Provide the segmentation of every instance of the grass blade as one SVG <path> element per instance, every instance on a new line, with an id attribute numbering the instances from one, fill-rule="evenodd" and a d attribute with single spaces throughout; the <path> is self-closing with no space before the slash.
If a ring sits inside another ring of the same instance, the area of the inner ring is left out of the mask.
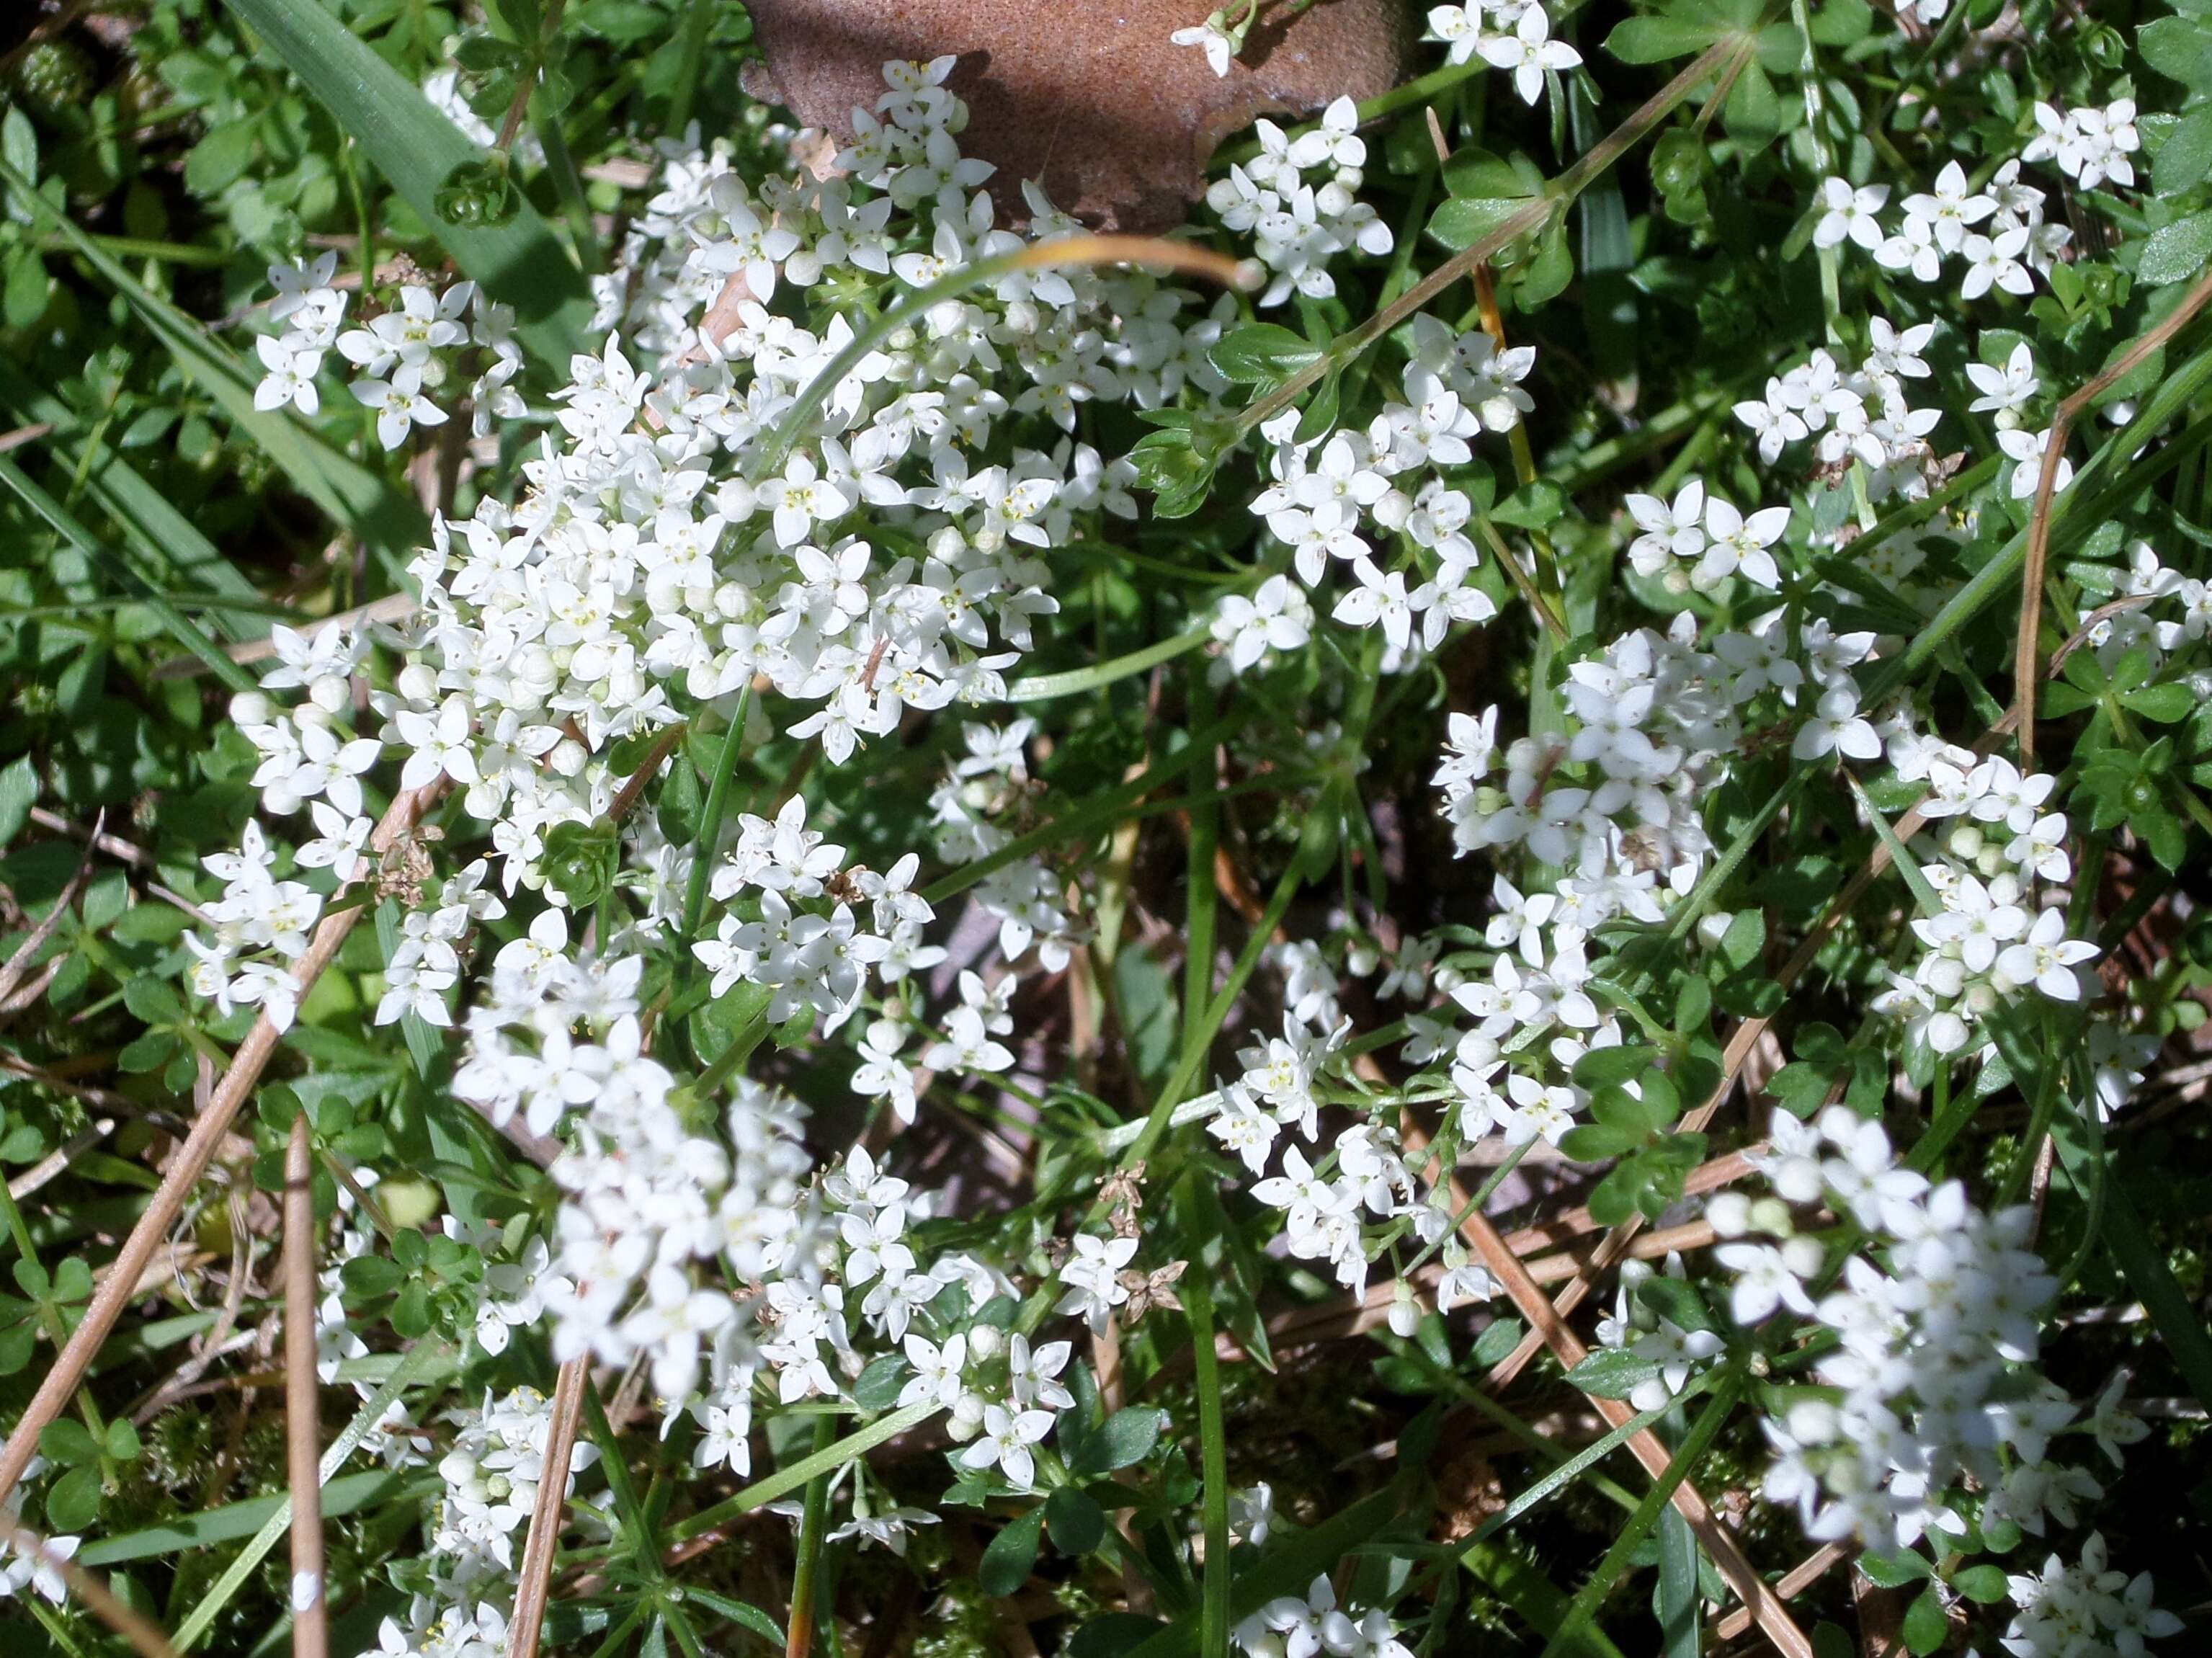
<path id="1" fill-rule="evenodd" d="M 570 355 L 590 349 L 586 333 L 592 303 L 586 277 L 538 214 L 524 200 L 506 223 L 492 226 L 457 225 L 441 218 L 434 197 L 455 167 L 482 159 L 483 153 L 395 70 L 313 0 L 224 0 L 231 11 L 250 27 L 353 138 L 421 220 L 433 229 L 462 271 L 495 299 L 515 307 L 518 336 L 546 361 L 564 368 Z"/>
<path id="2" fill-rule="evenodd" d="M 292 1506 L 289 1496 L 281 1502 L 179 1627 L 173 1643 L 180 1653 L 189 1651 L 205 1637 L 221 1612 L 289 1527 Z M 323 1455 L 320 1464 L 321 1479 L 327 1482 L 406 1389 L 451 1353 L 441 1343 L 425 1339 L 409 1350 L 381 1388 L 369 1398 Z"/>
<path id="3" fill-rule="evenodd" d="M 35 191 L 19 171 L 0 160 L 0 178 L 15 187 L 16 196 L 126 301 L 189 376 L 220 403 L 234 422 L 249 434 L 306 496 L 374 547 L 410 553 L 428 538 L 428 521 L 419 506 L 382 477 L 339 452 L 286 413 L 258 410 L 253 405 L 255 381 L 229 349 L 208 337 L 198 324 L 138 282 L 125 267 Z"/>
<path id="4" fill-rule="evenodd" d="M 42 441 L 65 471 L 82 471 L 85 494 L 113 519 L 139 557 L 157 568 L 171 585 L 240 601 L 243 609 L 211 610 L 214 625 L 225 637 L 240 641 L 265 638 L 270 629 L 264 602 L 252 581 L 229 561 L 155 488 L 125 463 L 114 449 L 91 438 L 77 442 L 62 434 L 83 423 L 84 416 L 62 399 L 36 385 L 4 358 L 0 358 L 0 403 L 23 425 L 50 423 L 56 430 Z"/>
<path id="5" fill-rule="evenodd" d="M 255 678 L 228 658 L 199 626 L 169 601 L 153 591 L 119 558 L 102 544 L 56 501 L 10 461 L 0 458 L 0 480 L 63 537 L 111 579 L 153 611 L 179 643 L 204 663 L 234 692 L 255 689 Z"/>

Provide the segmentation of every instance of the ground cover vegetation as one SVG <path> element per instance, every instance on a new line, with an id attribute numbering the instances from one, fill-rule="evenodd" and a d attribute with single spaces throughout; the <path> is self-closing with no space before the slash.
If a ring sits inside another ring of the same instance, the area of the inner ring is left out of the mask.
<path id="1" fill-rule="evenodd" d="M 40 0 L 0 22 L 0 1637 L 11 1654 L 969 1654 L 1381 1658 L 1464 1652 L 2112 1656 L 2188 1651 L 2208 1625 L 2206 989 L 2212 985 L 2212 11 L 2030 0 L 1677 0 L 1653 6 L 1273 0 L 1116 5 L 1111 61 L 1051 5 L 860 9 L 809 0 Z"/>

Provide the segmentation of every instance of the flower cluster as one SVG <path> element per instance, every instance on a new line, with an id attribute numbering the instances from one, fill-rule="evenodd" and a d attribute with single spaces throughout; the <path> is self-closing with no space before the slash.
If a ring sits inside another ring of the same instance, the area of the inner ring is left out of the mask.
<path id="1" fill-rule="evenodd" d="M 1929 189 L 1904 197 L 1902 220 L 1887 230 L 1878 217 L 1889 199 L 1889 185 L 1854 185 L 1834 175 L 1821 182 L 1813 234 L 1816 246 L 1829 249 L 1849 240 L 1869 252 L 1884 270 L 1908 273 L 1924 285 L 1938 282 L 1946 262 L 1955 260 L 1965 266 L 1959 297 L 1971 302 L 1995 288 L 2018 297 L 2033 293 L 2034 271 L 2048 272 L 2071 240 L 2070 227 L 2045 219 L 2045 192 L 2020 181 L 2020 159 L 2007 161 L 1981 190 L 1971 188 L 1964 168 L 1956 161 L 1946 163 Z"/>
<path id="2" fill-rule="evenodd" d="M 1462 64 L 1478 56 L 1492 67 L 1510 73 L 1516 93 L 1526 104 L 1534 105 L 1542 95 L 1548 77 L 1580 65 L 1583 58 L 1571 45 L 1550 38 L 1550 19 L 1536 0 L 1474 0 L 1474 3 L 1436 5 L 1428 9 L 1426 38 L 1447 45 L 1449 63 Z"/>
<path id="3" fill-rule="evenodd" d="M 2130 187 L 2136 179 L 2130 156 L 2142 146 L 2136 124 L 2136 106 L 2133 99 L 2121 98 L 2100 107 L 2085 106 L 2062 112 L 2046 102 L 2038 101 L 2033 110 L 2038 131 L 2022 153 L 2022 160 L 2032 161 L 2051 160 L 2083 190 L 2093 190 L 2106 181 Z"/>
<path id="4" fill-rule="evenodd" d="M 485 1658 L 505 1650 L 522 1539 L 537 1503 L 539 1485 L 548 1477 L 547 1453 L 553 1424 L 551 1400 L 526 1387 L 447 1414 L 455 1433 L 437 1468 L 443 1487 L 427 1522 L 428 1551 L 408 1614 L 383 1620 L 374 1658 Z M 572 1494 L 576 1475 L 597 1461 L 598 1448 L 581 1441 L 574 1446 L 563 1481 Z"/>
<path id="5" fill-rule="evenodd" d="M 357 372 L 348 388 L 358 403 L 375 414 L 378 440 L 387 451 L 402 446 L 416 426 L 441 426 L 450 416 L 432 398 L 456 378 L 450 354 L 474 346 L 485 359 L 467 388 L 477 437 L 488 434 L 491 420 L 517 417 L 527 410 L 512 383 L 524 363 L 520 349 L 512 336 L 513 310 L 487 300 L 471 281 L 452 283 L 441 293 L 417 282 L 400 282 L 392 304 L 360 327 L 341 329 L 350 296 L 333 287 L 337 256 L 325 252 L 309 264 L 270 267 L 269 276 L 277 295 L 268 306 L 270 318 L 286 325 L 281 334 L 257 336 L 254 344 L 264 371 L 254 400 L 264 410 L 291 406 L 309 417 L 321 411 L 318 380 L 326 353 L 333 348 Z"/>
<path id="6" fill-rule="evenodd" d="M 1263 307 L 1282 304 L 1294 293 L 1322 300 L 1336 293 L 1330 262 L 1352 249 L 1374 256 L 1388 255 L 1395 246 L 1391 229 L 1356 195 L 1364 179 L 1366 144 L 1358 134 L 1358 111 L 1350 98 L 1340 98 L 1328 106 L 1317 126 L 1293 139 L 1270 120 L 1256 123 L 1261 152 L 1208 186 L 1207 201 L 1227 229 L 1255 235 L 1255 256 L 1272 276 L 1257 302 Z"/>
<path id="7" fill-rule="evenodd" d="M 1735 417 L 1757 437 L 1760 460 L 1773 465 L 1789 444 L 1816 434 L 1815 456 L 1824 467 L 1840 470 L 1855 463 L 1864 469 L 1869 500 L 1879 501 L 1893 495 L 1917 500 L 1928 493 L 1927 473 L 1935 458 L 1927 439 L 1941 418 L 1940 410 L 1912 408 L 1906 381 L 1928 378 L 1930 370 L 1921 355 L 1935 335 L 1932 324 L 1900 328 L 1877 316 L 1869 320 L 1870 347 L 1859 367 L 1846 371 L 1825 347 L 1814 349 L 1805 362 L 1767 380 L 1762 398 L 1735 404 Z"/>
<path id="8" fill-rule="evenodd" d="M 2063 813 L 2045 810 L 2056 780 L 2046 774 L 2025 774 L 2001 756 L 1981 760 L 1972 752 L 1905 731 L 1893 735 L 1887 750 L 1899 776 L 1927 787 L 1920 814 L 1949 825 L 1937 838 L 1938 857 L 1918 872 L 1941 908 L 1912 921 L 1913 930 L 1926 951 L 1910 978 L 1896 975 L 1877 1005 L 1907 1017 L 1911 1034 L 1941 1055 L 1966 1048 L 1978 1022 L 2030 986 L 2051 999 L 2071 1003 L 2084 999 L 2080 966 L 2099 954 L 2095 944 L 2068 938 L 2063 900 L 2037 909 L 2032 894 L 2036 882 L 2063 883 L 2070 878 L 2069 827 Z"/>

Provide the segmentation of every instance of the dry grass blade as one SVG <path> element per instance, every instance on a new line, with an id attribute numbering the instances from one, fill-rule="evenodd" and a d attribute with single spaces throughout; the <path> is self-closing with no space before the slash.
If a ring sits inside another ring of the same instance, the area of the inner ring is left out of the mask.
<path id="1" fill-rule="evenodd" d="M 283 1214 L 284 1348 L 288 1465 L 292 1503 L 291 1527 L 293 1650 L 295 1658 L 326 1658 L 329 1644 L 321 1504 L 319 1380 L 317 1371 L 316 1309 L 317 1297 L 312 1151 L 308 1122 L 304 1110 L 294 1118 L 286 1155 Z"/>
<path id="2" fill-rule="evenodd" d="M 2046 437 L 2028 528 L 2014 661 L 2015 700 L 2014 712 L 2022 759 L 2033 757 L 2035 740 L 2035 706 L 2043 582 L 2047 562 L 2057 476 L 2074 423 L 2098 398 L 2159 350 L 2212 301 L 2212 271 L 2208 271 L 2166 318 L 2142 335 L 2108 367 L 2058 404 Z"/>
<path id="3" fill-rule="evenodd" d="M 1794 1599 L 1834 1566 L 1851 1558 L 1856 1551 L 1849 1545 L 1830 1542 L 1787 1572 L 1776 1582 L 1776 1593 L 1786 1599 Z M 1725 1642 L 1739 1638 L 1751 1629 L 1753 1620 L 1747 1609 L 1739 1606 L 1719 1619 L 1713 1628 L 1716 1641 Z"/>
<path id="4" fill-rule="evenodd" d="M 1723 1579 L 1748 1609 L 1773 1646 L 1788 1658 L 1814 1658 L 1814 1648 L 1778 1596 L 1753 1568 L 1697 1488 L 1686 1478 L 1676 1485 L 1671 1499 Z M 1497 1230 L 1453 1180 L 1449 1187 L 1455 1212 L 1463 1213 L 1460 1231 L 1564 1369 L 1571 1370 L 1589 1351 Z M 1656 1479 L 1668 1471 L 1673 1455 L 1648 1429 L 1630 1437 L 1626 1446 Z M 1612 1427 L 1618 1428 L 1638 1414 L 1626 1402 L 1590 1395 L 1590 1403 Z M 1408 1113 L 1401 1121 L 1401 1133 L 1410 1156 L 1418 1157 L 1427 1149 L 1427 1137 Z"/>
<path id="5" fill-rule="evenodd" d="M 568 1474 L 582 1416 L 584 1388 L 588 1384 L 587 1359 L 580 1357 L 563 1364 L 559 1370 L 551 1404 L 551 1419 L 536 1498 L 518 1575 L 514 1614 L 510 1622 L 508 1658 L 537 1658 L 550 1594 L 555 1553 L 567 1503 Z"/>
<path id="6" fill-rule="evenodd" d="M 257 1019 L 185 1141 L 175 1150 L 160 1186 L 106 1271 L 82 1321 L 50 1369 L 0 1453 L 0 1503 L 14 1490 L 37 1448 L 40 1435 L 67 1404 L 137 1289 L 137 1285 L 277 1046 L 279 1034 L 265 1015 Z M 368 907 L 355 905 L 324 917 L 294 973 L 304 1000 Z M 380 855 L 409 833 L 444 787 L 442 780 L 398 794 L 370 839 L 372 851 Z"/>
<path id="7" fill-rule="evenodd" d="M 1675 1489 L 1671 1498 L 1723 1580 L 1744 1604 L 1773 1646 L 1788 1658 L 1814 1658 L 1814 1648 L 1774 1589 L 1759 1576 L 1696 1487 L 1685 1479 Z M 1520 1311 L 1540 1331 L 1564 1368 L 1571 1370 L 1589 1351 L 1553 1309 L 1549 1299 L 1483 1214 L 1470 1212 L 1461 1229 Z M 1672 1461 L 1668 1448 L 1647 1429 L 1630 1437 L 1626 1446 L 1655 1479 L 1664 1473 Z M 1591 1396 L 1591 1403 L 1611 1427 L 1619 1427 L 1637 1414 L 1626 1402 Z"/>

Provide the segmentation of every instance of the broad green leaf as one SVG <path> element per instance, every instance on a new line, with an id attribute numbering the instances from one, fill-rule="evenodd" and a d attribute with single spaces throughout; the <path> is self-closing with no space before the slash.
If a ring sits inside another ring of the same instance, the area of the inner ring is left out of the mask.
<path id="1" fill-rule="evenodd" d="M 1291 330 L 1277 325 L 1255 322 L 1236 329 L 1219 340 L 1207 353 L 1210 361 L 1225 378 L 1237 384 L 1275 386 L 1321 359 L 1322 349 Z"/>
<path id="2" fill-rule="evenodd" d="M 1042 1503 L 1006 1524 L 984 1551 L 977 1570 L 977 1582 L 988 1595 L 1004 1597 L 1018 1593 L 1034 1569 L 1047 1510 Z"/>
<path id="3" fill-rule="evenodd" d="M 1103 1511 L 1097 1501 L 1074 1486 L 1063 1486 L 1051 1492 L 1044 1509 L 1054 1544 L 1062 1553 L 1073 1556 L 1089 1553 L 1103 1541 L 1105 1524 Z"/>
<path id="4" fill-rule="evenodd" d="M 1658 1375 L 1658 1365 L 1625 1349 L 1602 1348 L 1593 1351 L 1567 1375 L 1567 1381 L 1583 1392 L 1599 1397 L 1619 1400 L 1626 1398 L 1638 1386 Z"/>
<path id="5" fill-rule="evenodd" d="M 2155 193 L 2163 198 L 2179 195 L 2203 181 L 2212 170 L 2212 103 L 2205 103 L 2184 113 L 2168 135 L 2152 166 Z"/>
<path id="6" fill-rule="evenodd" d="M 482 152 L 398 73 L 314 0 L 224 0 L 362 146 L 397 192 L 437 234 L 460 269 L 493 298 L 515 307 L 518 336 L 547 362 L 564 369 L 570 355 L 592 349 L 586 333 L 591 308 L 589 290 L 582 272 L 526 200 L 501 225 L 462 226 L 441 221 L 435 205 L 439 190 L 454 169 L 483 160 Z"/>
<path id="7" fill-rule="evenodd" d="M 2212 33 L 2191 19 L 2170 16 L 2158 18 L 2142 27 L 2136 33 L 2136 44 L 2145 63 L 2159 73 L 2196 91 L 2212 89 Z"/>
<path id="8" fill-rule="evenodd" d="M 2212 210 L 2209 209 L 2169 224 L 2154 233 L 2144 244 L 2137 266 L 2138 279 L 2149 285 L 2164 285 L 2193 279 L 2203 272 L 2212 256 Z"/>
<path id="9" fill-rule="evenodd" d="M 0 771 L 0 847 L 12 841 L 27 823 L 40 791 L 40 780 L 30 755 L 26 752 Z"/>

